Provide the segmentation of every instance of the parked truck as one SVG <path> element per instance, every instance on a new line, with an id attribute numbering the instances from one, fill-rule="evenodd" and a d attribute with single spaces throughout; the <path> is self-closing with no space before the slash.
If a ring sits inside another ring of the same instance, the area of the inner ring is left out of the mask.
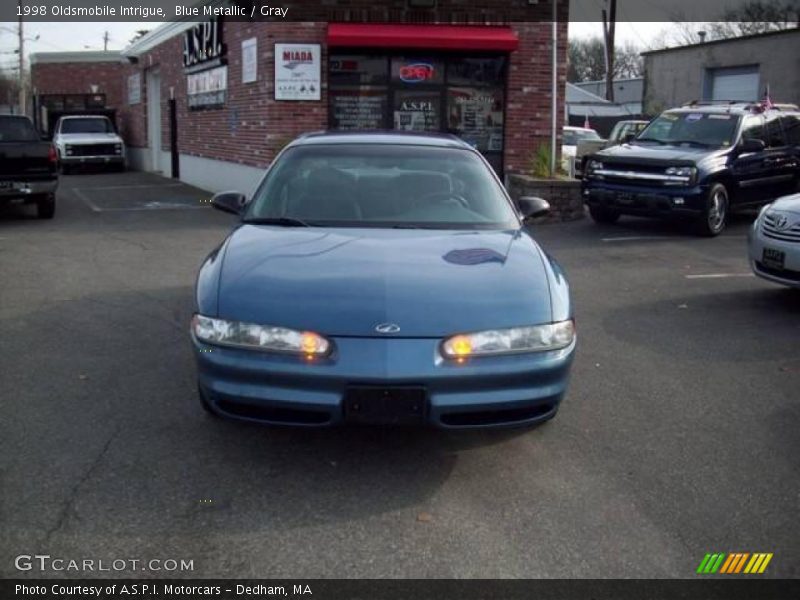
<path id="1" fill-rule="evenodd" d="M 13 115 L 0 115 L 0 204 L 14 203 L 35 204 L 38 218 L 49 219 L 54 216 L 56 188 L 58 184 L 57 155 L 55 148 L 51 142 L 42 140 L 28 117 Z"/>

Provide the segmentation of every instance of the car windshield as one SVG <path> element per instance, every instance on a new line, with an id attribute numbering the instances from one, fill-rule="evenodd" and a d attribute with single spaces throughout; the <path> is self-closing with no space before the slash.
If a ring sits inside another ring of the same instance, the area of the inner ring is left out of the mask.
<path id="1" fill-rule="evenodd" d="M 682 111 L 678 112 L 665 112 L 653 121 L 639 135 L 636 140 L 642 142 L 652 142 L 677 145 L 684 144 L 713 147 L 730 146 L 734 139 L 739 118 L 735 115 L 726 113 L 702 113 Z"/>
<path id="2" fill-rule="evenodd" d="M 563 145 L 576 146 L 580 141 L 595 140 L 602 140 L 595 130 L 565 130 L 563 134 Z"/>
<path id="3" fill-rule="evenodd" d="M 278 158 L 255 194 L 244 218 L 246 222 L 282 219 L 282 224 L 359 227 L 399 227 L 479 229 L 497 229 L 518 228 L 519 221 L 502 188 L 486 164 L 472 150 L 415 145 L 355 144 L 317 144 L 290 148 Z"/>
<path id="4" fill-rule="evenodd" d="M 62 123 L 60 131 L 64 134 L 87 133 L 112 133 L 113 129 L 110 121 L 105 118 L 83 118 L 79 119 L 65 119 Z"/>
<path id="5" fill-rule="evenodd" d="M 27 118 L 17 117 L 0 118 L 0 142 L 12 142 L 35 141 L 39 139 L 35 129 Z"/>

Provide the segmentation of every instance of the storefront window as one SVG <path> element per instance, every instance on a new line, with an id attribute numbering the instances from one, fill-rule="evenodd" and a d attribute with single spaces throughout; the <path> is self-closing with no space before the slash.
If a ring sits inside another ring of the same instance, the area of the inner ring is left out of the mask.
<path id="1" fill-rule="evenodd" d="M 429 84 L 442 84 L 444 81 L 444 61 L 425 57 L 400 56 L 392 58 L 391 65 L 391 82 L 406 87 Z"/>
<path id="2" fill-rule="evenodd" d="M 456 58 L 448 64 L 447 75 L 447 83 L 451 85 L 482 86 L 490 86 L 503 88 L 506 76 L 506 58 L 502 57 L 478 58 Z"/>
<path id="3" fill-rule="evenodd" d="M 392 129 L 404 131 L 434 131 L 454 133 L 484 154 L 488 161 L 500 172 L 502 163 L 505 91 L 508 56 L 464 56 L 458 53 L 434 55 L 408 53 L 394 56 L 366 54 L 346 51 L 342 54 L 332 53 L 329 60 L 329 111 L 331 128 L 345 130 L 363 130 Z"/>
<path id="4" fill-rule="evenodd" d="M 394 97 L 394 129 L 404 131 L 439 131 L 441 127 L 441 96 L 439 91 L 419 90 L 411 91 L 396 91 Z"/>
<path id="5" fill-rule="evenodd" d="M 457 135 L 482 152 L 501 152 L 503 147 L 503 91 L 482 88 L 450 87 L 447 91 L 447 97 L 448 131 Z"/>
<path id="6" fill-rule="evenodd" d="M 353 54 L 331 56 L 330 62 L 330 86 L 345 85 L 379 85 L 388 83 L 388 58 L 384 56 L 372 56 Z"/>
<path id="7" fill-rule="evenodd" d="M 353 89 L 336 89 L 330 91 L 331 126 L 335 129 L 350 130 L 366 130 L 383 129 L 388 100 L 386 88 L 370 88 L 360 87 Z"/>

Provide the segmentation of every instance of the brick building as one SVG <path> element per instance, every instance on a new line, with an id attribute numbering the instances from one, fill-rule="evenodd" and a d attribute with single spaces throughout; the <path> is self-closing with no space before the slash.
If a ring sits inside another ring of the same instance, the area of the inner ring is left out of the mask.
<path id="1" fill-rule="evenodd" d="M 552 99 L 552 4 L 512 0 L 476 2 L 472 13 L 462 0 L 439 0 L 433 12 L 399 11 L 381 19 L 353 9 L 299 22 L 215 20 L 202 22 L 179 21 L 164 24 L 123 50 L 121 62 L 89 60 L 48 64 L 48 55 L 38 55 L 31 69 L 36 94 L 102 91 L 128 147 L 131 168 L 161 172 L 213 191 L 228 189 L 251 190 L 273 157 L 286 142 L 302 132 L 326 129 L 391 129 L 449 131 L 473 143 L 499 172 L 523 172 L 538 145 L 550 146 L 552 105 L 563 106 L 566 75 L 567 21 L 566 2 L 559 6 L 557 57 L 558 98 Z M 557 132 L 563 124 L 563 110 L 557 110 Z M 502 6 L 497 14 L 486 11 L 492 7 Z"/>

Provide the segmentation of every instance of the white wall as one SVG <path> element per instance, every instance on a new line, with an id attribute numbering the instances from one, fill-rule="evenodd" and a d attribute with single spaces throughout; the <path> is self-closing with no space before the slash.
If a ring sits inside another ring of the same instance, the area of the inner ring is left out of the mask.
<path id="1" fill-rule="evenodd" d="M 232 190 L 243 192 L 249 196 L 254 192 L 257 185 L 264 173 L 265 169 L 229 162 L 182 154 L 180 154 L 180 180 L 189 184 L 213 192 Z"/>

